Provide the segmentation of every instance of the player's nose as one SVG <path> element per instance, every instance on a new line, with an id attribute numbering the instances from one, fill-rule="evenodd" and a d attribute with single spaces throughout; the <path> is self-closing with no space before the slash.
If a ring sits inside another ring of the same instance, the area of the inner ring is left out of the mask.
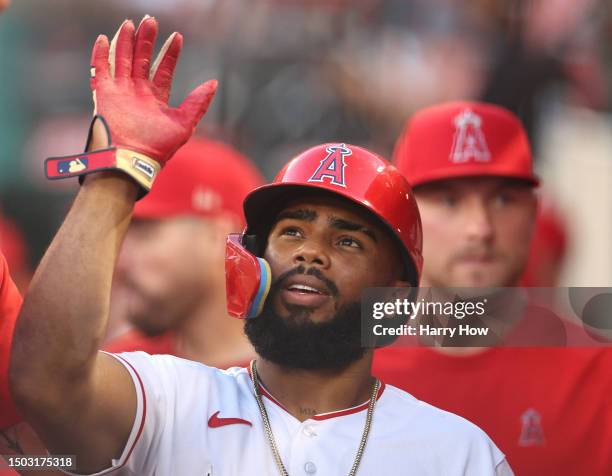
<path id="1" fill-rule="evenodd" d="M 296 248 L 293 254 L 293 262 L 297 265 L 307 265 L 316 266 L 325 269 L 329 268 L 330 262 L 329 254 L 327 253 L 322 244 L 315 240 L 304 240 L 297 249 Z"/>
<path id="2" fill-rule="evenodd" d="M 490 242 L 494 236 L 494 225 L 492 213 L 485 200 L 470 200 L 469 205 L 463 211 L 464 216 L 463 225 L 463 229 L 466 236 L 470 241 L 485 242 Z"/>

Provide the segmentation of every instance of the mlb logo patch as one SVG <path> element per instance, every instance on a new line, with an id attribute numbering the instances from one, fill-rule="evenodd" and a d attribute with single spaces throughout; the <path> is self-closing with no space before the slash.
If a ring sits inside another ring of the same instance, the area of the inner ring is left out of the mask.
<path id="1" fill-rule="evenodd" d="M 345 181 L 344 170 L 347 164 L 346 163 L 345 158 L 352 155 L 352 151 L 344 144 L 338 144 L 336 145 L 331 145 L 326 148 L 327 155 L 321 161 L 318 167 L 308 181 L 309 182 L 323 182 L 325 178 L 329 179 L 330 184 L 346 187 Z"/>
<path id="2" fill-rule="evenodd" d="M 61 175 L 67 175 L 77 173 L 87 169 L 88 165 L 88 159 L 84 157 L 79 158 L 57 162 L 57 173 Z"/>

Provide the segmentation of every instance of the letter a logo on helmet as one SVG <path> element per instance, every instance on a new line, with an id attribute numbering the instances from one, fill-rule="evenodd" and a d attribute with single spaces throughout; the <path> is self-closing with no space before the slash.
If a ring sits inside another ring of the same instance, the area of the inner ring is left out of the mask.
<path id="1" fill-rule="evenodd" d="M 352 155 L 352 150 L 344 144 L 339 144 L 335 145 L 331 145 L 325 148 L 327 153 L 326 157 L 322 159 L 318 167 L 312 176 L 308 180 L 308 182 L 322 182 L 325 177 L 329 178 L 331 184 L 346 187 L 345 181 L 344 170 L 346 166 L 345 157 Z"/>

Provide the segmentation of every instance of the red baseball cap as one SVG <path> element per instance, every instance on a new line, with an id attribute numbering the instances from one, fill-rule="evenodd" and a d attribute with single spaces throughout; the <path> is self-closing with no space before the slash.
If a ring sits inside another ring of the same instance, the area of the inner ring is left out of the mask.
<path id="1" fill-rule="evenodd" d="M 537 187 L 539 180 L 533 173 L 531 148 L 525 131 L 519 119 L 507 109 L 491 104 L 466 101 L 458 101 L 438 105 L 424 109 L 414 114 L 408 122 L 395 147 L 393 158 L 395 164 L 413 186 L 435 181 L 461 177 L 492 176 L 522 179 Z"/>
<path id="2" fill-rule="evenodd" d="M 232 214 L 244 225 L 244 218 L 242 206 L 243 200 L 249 192 L 263 184 L 263 177 L 252 163 L 235 149 L 224 143 L 202 138 L 193 138 L 177 151 L 175 155 L 159 174 L 150 193 L 136 204 L 133 217 L 140 219 L 158 219 L 181 215 L 195 215 L 205 217 L 212 217 L 222 214 Z"/>

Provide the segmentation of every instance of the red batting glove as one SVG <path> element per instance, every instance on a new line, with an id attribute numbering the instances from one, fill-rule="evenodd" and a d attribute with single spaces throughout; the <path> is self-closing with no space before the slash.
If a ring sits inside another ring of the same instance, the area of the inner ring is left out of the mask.
<path id="1" fill-rule="evenodd" d="M 110 45 L 106 36 L 101 34 L 97 39 L 92 52 L 91 84 L 95 107 L 94 122 L 100 118 L 106 127 L 109 149 L 73 156 L 47 159 L 45 166 L 47 177 L 52 179 L 86 174 L 98 170 L 118 169 L 128 174 L 148 191 L 158 172 L 172 156 L 191 136 L 198 122 L 207 110 L 216 90 L 217 81 L 208 81 L 195 88 L 177 108 L 169 107 L 168 102 L 174 71 L 182 46 L 183 40 L 181 35 L 175 32 L 166 41 L 151 68 L 151 57 L 158 30 L 157 20 L 147 15 L 140 24 L 136 33 L 133 23 L 127 20 L 122 24 Z"/>

